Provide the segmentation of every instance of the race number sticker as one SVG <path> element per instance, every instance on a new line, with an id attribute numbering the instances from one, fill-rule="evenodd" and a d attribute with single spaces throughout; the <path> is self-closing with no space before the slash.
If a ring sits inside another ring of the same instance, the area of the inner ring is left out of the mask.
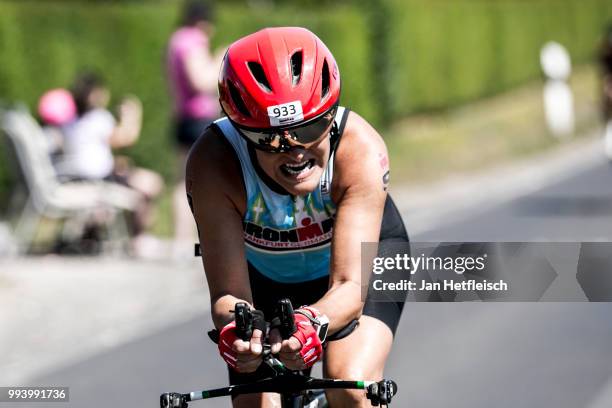
<path id="1" fill-rule="evenodd" d="M 287 103 L 268 107 L 267 110 L 270 121 L 270 126 L 282 126 L 287 125 L 303 120 L 303 113 L 302 106 L 300 101 L 294 101 Z"/>

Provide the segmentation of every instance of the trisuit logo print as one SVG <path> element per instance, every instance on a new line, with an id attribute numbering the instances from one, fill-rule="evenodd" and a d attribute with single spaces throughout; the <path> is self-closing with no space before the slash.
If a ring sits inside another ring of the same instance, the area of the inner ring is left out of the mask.
<path id="1" fill-rule="evenodd" d="M 249 209 L 252 219 L 244 222 L 244 234 L 246 242 L 256 248 L 271 251 L 283 251 L 319 247 L 327 244 L 331 241 L 333 225 L 332 213 L 323 204 L 317 205 L 312 195 L 308 195 L 305 199 L 297 196 L 294 205 L 293 218 L 287 217 L 287 228 L 276 228 L 265 222 L 263 214 L 267 213 L 264 201 L 260 195 L 255 199 Z"/>

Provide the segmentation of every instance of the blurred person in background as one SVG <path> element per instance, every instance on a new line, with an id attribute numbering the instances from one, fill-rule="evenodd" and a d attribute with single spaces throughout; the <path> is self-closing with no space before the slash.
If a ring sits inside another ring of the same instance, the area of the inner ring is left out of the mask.
<path id="1" fill-rule="evenodd" d="M 608 157 L 612 160 L 612 23 L 610 23 L 605 32 L 599 55 L 599 60 L 602 72 L 602 87 L 603 95 L 602 103 L 605 128 L 605 151 Z"/>
<path id="2" fill-rule="evenodd" d="M 220 65 L 224 50 L 213 56 L 210 51 L 210 38 L 213 33 L 213 10 L 209 4 L 201 1 L 189 1 L 185 3 L 179 27 L 170 38 L 167 51 L 167 73 L 172 95 L 174 99 L 174 134 L 178 149 L 179 181 L 173 193 L 173 201 L 175 240 L 175 257 L 192 253 L 194 240 L 196 236 L 194 223 L 184 197 L 185 186 L 184 177 L 187 152 L 209 124 L 219 116 L 220 112 L 217 93 L 217 79 Z"/>
<path id="3" fill-rule="evenodd" d="M 163 187 L 163 181 L 158 174 L 150 170 L 131 166 L 125 157 L 114 157 L 112 150 L 132 146 L 139 138 L 142 121 L 142 107 L 140 101 L 134 96 L 124 98 L 119 107 L 118 121 L 107 108 L 110 101 L 111 95 L 102 78 L 94 73 L 89 72 L 78 75 L 72 87 L 77 117 L 62 128 L 63 138 L 63 157 L 57 165 L 58 174 L 64 179 L 74 181 L 106 181 L 119 183 L 135 190 L 143 196 L 133 220 L 133 250 L 137 255 L 146 252 L 151 245 L 155 245 L 150 237 L 144 233 L 151 222 L 152 210 L 152 200 L 159 195 Z"/>

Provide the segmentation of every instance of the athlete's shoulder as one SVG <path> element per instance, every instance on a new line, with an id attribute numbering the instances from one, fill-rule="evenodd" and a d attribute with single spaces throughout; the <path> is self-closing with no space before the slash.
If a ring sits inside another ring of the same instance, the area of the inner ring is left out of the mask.
<path id="1" fill-rule="evenodd" d="M 191 148 L 188 155 L 187 166 L 187 170 L 199 174 L 201 169 L 206 167 L 217 167 L 218 164 L 226 163 L 227 157 L 231 155 L 231 147 L 219 130 L 212 125 L 205 129 L 204 133 L 200 136 Z"/>
<path id="2" fill-rule="evenodd" d="M 346 161 L 356 165 L 360 163 L 366 164 L 370 164 L 369 157 L 380 158 L 387 155 L 386 147 L 383 139 L 377 131 L 365 119 L 352 110 L 348 115 L 347 121 L 338 148 L 336 160 Z"/>
<path id="3" fill-rule="evenodd" d="M 354 111 L 349 111 L 342 138 L 348 138 L 355 147 L 361 147 L 364 145 L 384 145 L 384 142 L 382 138 L 375 128 L 364 118 Z"/>
<path id="4" fill-rule="evenodd" d="M 334 164 L 335 172 L 338 176 L 338 185 L 343 188 L 358 184 L 370 184 L 375 188 L 380 188 L 382 180 L 386 180 L 389 168 L 388 153 L 383 139 L 373 126 L 368 123 L 365 119 L 355 112 L 351 111 L 348 115 L 347 121 L 336 152 L 336 156 Z"/>
<path id="5" fill-rule="evenodd" d="M 234 149 L 217 127 L 213 124 L 207 128 L 191 149 L 188 156 L 186 170 L 186 180 L 188 192 L 197 195 L 225 195 L 230 197 L 235 204 L 239 205 L 241 197 L 244 195 L 241 168 Z"/>

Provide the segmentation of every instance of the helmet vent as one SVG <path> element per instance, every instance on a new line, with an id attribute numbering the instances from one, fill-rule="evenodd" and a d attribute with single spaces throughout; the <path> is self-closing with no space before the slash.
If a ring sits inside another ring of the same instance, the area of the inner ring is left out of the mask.
<path id="1" fill-rule="evenodd" d="M 262 66 L 257 62 L 250 61 L 247 64 L 254 78 L 262 89 L 269 93 L 273 91 L 267 79 L 264 71 Z"/>
<path id="2" fill-rule="evenodd" d="M 322 87 L 321 97 L 322 99 L 329 93 L 330 87 L 330 74 L 328 65 L 327 60 L 324 60 L 322 70 L 322 81 L 321 79 Z"/>
<path id="3" fill-rule="evenodd" d="M 292 74 L 292 82 L 293 86 L 297 85 L 301 79 L 302 69 L 303 54 L 301 50 L 294 53 L 290 58 Z"/>
<path id="4" fill-rule="evenodd" d="M 239 91 L 231 81 L 228 81 L 228 86 L 232 100 L 237 109 L 244 115 L 248 117 L 251 117 L 251 115 L 243 101 Z"/>

